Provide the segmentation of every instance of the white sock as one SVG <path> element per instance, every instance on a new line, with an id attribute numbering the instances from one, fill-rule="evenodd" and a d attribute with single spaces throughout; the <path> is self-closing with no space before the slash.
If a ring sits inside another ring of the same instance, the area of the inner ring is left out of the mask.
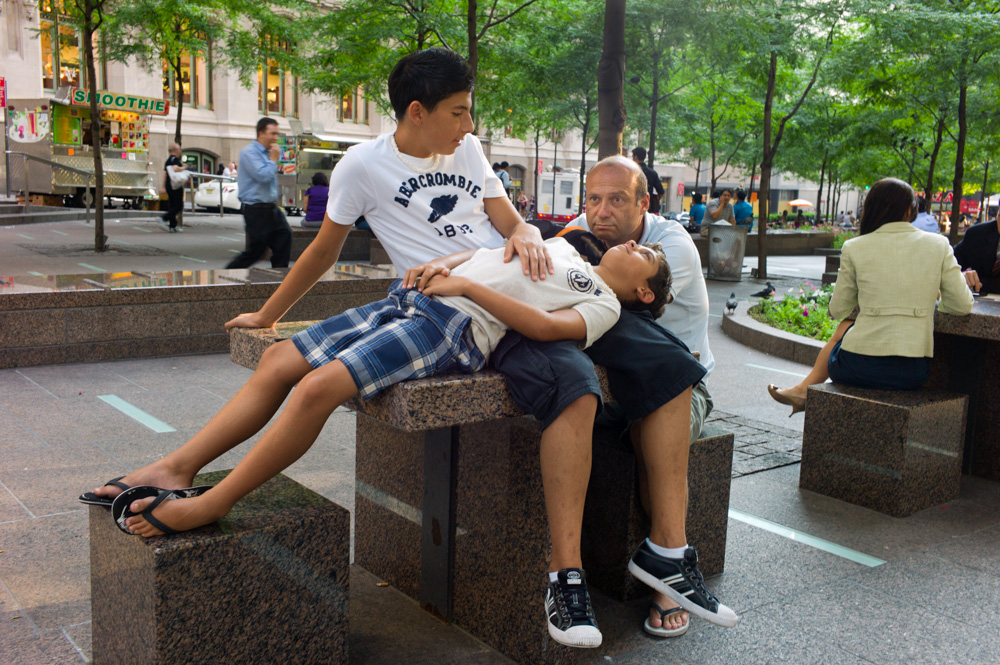
<path id="1" fill-rule="evenodd" d="M 548 573 L 550 582 L 557 582 L 558 580 L 558 571 L 554 572 L 550 572 Z"/>
<path id="2" fill-rule="evenodd" d="M 688 545 L 686 543 L 684 546 L 675 548 L 668 548 L 657 545 L 647 538 L 646 541 L 652 551 L 657 554 L 666 558 L 679 559 L 683 558 Z"/>

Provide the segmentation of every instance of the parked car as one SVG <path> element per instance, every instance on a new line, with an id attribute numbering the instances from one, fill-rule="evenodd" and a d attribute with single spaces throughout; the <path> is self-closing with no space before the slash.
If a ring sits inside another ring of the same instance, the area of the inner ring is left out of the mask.
<path id="1" fill-rule="evenodd" d="M 222 182 L 215 180 L 206 180 L 197 187 L 194 199 L 195 207 L 218 211 L 219 207 L 219 188 L 221 183 L 223 206 L 226 212 L 239 212 L 241 208 L 241 203 L 238 198 L 238 186 L 236 182 Z"/>

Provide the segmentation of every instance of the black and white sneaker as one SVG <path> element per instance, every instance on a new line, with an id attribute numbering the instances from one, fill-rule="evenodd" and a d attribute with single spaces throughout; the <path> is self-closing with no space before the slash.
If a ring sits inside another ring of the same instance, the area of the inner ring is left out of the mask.
<path id="1" fill-rule="evenodd" d="M 572 647 L 592 648 L 600 646 L 602 642 L 602 635 L 597 626 L 583 570 L 571 568 L 558 571 L 558 582 L 549 582 L 545 600 L 545 607 L 548 619 L 548 631 L 553 640 L 561 644 Z"/>
<path id="2" fill-rule="evenodd" d="M 721 603 L 705 586 L 703 577 L 697 566 L 698 559 L 696 551 L 693 547 L 688 547 L 683 558 L 674 559 L 661 556 L 653 552 L 649 545 L 645 540 L 634 553 L 629 563 L 629 572 L 638 579 L 655 590 L 668 596 L 676 602 L 684 609 L 710 622 L 721 626 L 732 627 L 739 621 L 735 612 Z"/>

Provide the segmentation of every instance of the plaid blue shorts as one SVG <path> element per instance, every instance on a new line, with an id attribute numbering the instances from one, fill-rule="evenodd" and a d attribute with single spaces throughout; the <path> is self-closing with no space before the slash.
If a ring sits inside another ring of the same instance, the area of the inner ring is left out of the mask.
<path id="1" fill-rule="evenodd" d="M 468 316 L 414 290 L 400 289 L 398 280 L 391 286 L 387 299 L 343 312 L 294 335 L 291 339 L 303 356 L 316 369 L 336 359 L 341 361 L 350 372 L 362 398 L 366 401 L 394 383 L 449 372 L 475 373 L 485 365 L 485 359 L 474 342 Z"/>

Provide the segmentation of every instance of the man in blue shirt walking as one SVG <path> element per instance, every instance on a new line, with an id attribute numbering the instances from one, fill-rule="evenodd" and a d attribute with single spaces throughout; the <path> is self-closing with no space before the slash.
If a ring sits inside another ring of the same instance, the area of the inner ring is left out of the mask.
<path id="1" fill-rule="evenodd" d="M 270 247 L 272 268 L 287 267 L 291 248 L 291 230 L 283 213 L 277 203 L 279 195 L 277 182 L 279 150 L 276 144 L 279 135 L 277 121 L 264 116 L 256 125 L 257 139 L 242 150 L 239 158 L 238 181 L 239 198 L 243 205 L 247 242 L 247 248 L 228 264 L 226 268 L 246 268 L 255 263 Z"/>

